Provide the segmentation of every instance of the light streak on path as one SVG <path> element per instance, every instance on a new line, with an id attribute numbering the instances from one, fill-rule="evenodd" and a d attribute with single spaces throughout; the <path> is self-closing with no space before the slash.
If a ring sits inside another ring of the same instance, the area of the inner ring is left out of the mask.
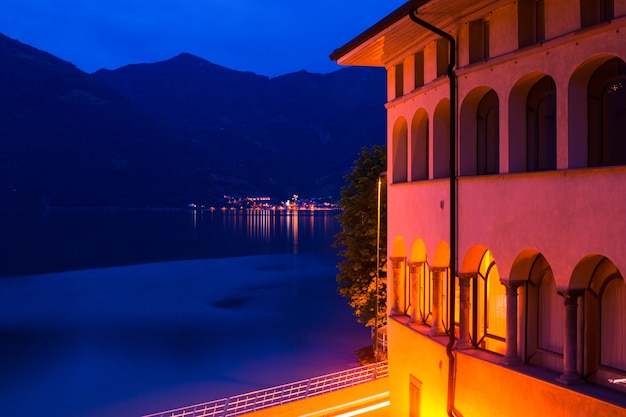
<path id="1" fill-rule="evenodd" d="M 343 409 L 351 408 L 357 405 L 371 402 L 379 400 L 383 400 L 383 401 L 357 409 L 352 410 L 342 414 L 332 414 L 336 417 L 351 417 L 382 409 L 389 406 L 391 402 L 387 399 L 389 396 L 389 391 L 387 391 L 382 393 L 363 398 L 353 401 L 310 413 L 299 416 L 302 417 L 320 417 L 333 413 L 337 412 Z"/>

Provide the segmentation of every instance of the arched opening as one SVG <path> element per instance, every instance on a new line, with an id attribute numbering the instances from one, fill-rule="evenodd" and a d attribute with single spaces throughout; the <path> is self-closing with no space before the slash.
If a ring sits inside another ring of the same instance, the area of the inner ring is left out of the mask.
<path id="1" fill-rule="evenodd" d="M 424 109 L 420 109 L 415 114 L 412 121 L 411 130 L 411 181 L 418 181 L 428 179 L 429 171 L 429 128 L 428 115 Z"/>
<path id="2" fill-rule="evenodd" d="M 528 120 L 527 113 L 529 94 L 532 89 L 536 86 L 539 80 L 547 76 L 545 73 L 534 72 L 526 74 L 517 81 L 511 90 L 509 95 L 508 112 L 509 172 L 527 172 L 527 162 Z"/>
<path id="3" fill-rule="evenodd" d="M 392 183 L 401 183 L 407 181 L 407 168 L 408 160 L 407 137 L 408 133 L 407 128 L 407 124 L 404 118 L 400 118 L 396 122 L 393 129 L 392 146 Z"/>
<path id="4" fill-rule="evenodd" d="M 411 317 L 413 322 L 419 322 L 423 324 L 431 324 L 432 314 L 432 303 L 431 299 L 432 289 L 432 282 L 427 257 L 426 248 L 423 240 L 418 238 L 413 245 L 409 265 L 410 271 L 409 276 L 411 284 L 411 295 L 410 299 L 411 309 Z"/>
<path id="5" fill-rule="evenodd" d="M 545 76 L 536 83 L 529 92 L 527 100 L 526 121 L 526 171 L 530 172 L 535 171 L 553 170 L 556 169 L 556 91 L 554 80 L 549 76 Z"/>
<path id="6" fill-rule="evenodd" d="M 557 292 L 556 284 L 552 269 L 543 255 L 538 254 L 535 258 L 529 271 L 525 297 L 526 301 L 525 315 L 526 319 L 525 362 L 558 372 L 563 370 L 563 334 L 564 330 L 563 307 L 563 301 Z"/>
<path id="7" fill-rule="evenodd" d="M 478 105 L 477 114 L 476 147 L 476 175 L 498 174 L 499 170 L 499 103 L 497 94 L 491 89 L 482 99 Z"/>
<path id="8" fill-rule="evenodd" d="M 499 105 L 497 94 L 490 88 L 482 86 L 474 89 L 464 98 L 460 112 L 460 128 L 459 132 L 460 138 L 460 175 L 469 176 L 499 173 Z"/>
<path id="9" fill-rule="evenodd" d="M 615 57 L 607 54 L 601 54 L 589 58 L 581 64 L 573 73 L 569 81 L 568 88 L 568 147 L 568 161 L 567 166 L 569 169 L 578 168 L 584 168 L 589 166 L 589 134 L 592 123 L 589 122 L 589 91 L 590 81 L 597 69 Z M 601 123 L 597 121 L 593 129 L 597 131 Z M 593 112 L 597 118 L 600 113 L 597 107 Z"/>
<path id="10" fill-rule="evenodd" d="M 454 329 L 454 325 L 449 318 L 448 310 L 447 306 L 450 301 L 448 297 L 450 281 L 449 277 L 450 271 L 450 246 L 444 241 L 440 241 L 435 249 L 431 267 L 431 276 L 432 280 L 431 295 L 432 304 L 431 309 L 432 314 L 431 327 L 431 335 L 441 335 L 450 331 L 452 325 Z"/>
<path id="11" fill-rule="evenodd" d="M 406 278 L 407 271 L 406 264 L 407 259 L 406 250 L 406 246 L 404 240 L 401 236 L 397 236 L 394 241 L 390 259 L 392 270 L 388 276 L 391 281 L 391 286 L 387 285 L 388 295 L 388 306 L 391 308 L 390 315 L 406 315 L 408 307 L 408 281 Z"/>
<path id="12" fill-rule="evenodd" d="M 620 165 L 626 164 L 626 142 L 623 138 L 623 133 L 626 128 L 626 64 L 621 58 L 613 58 L 601 65 L 593 74 L 589 82 L 588 91 L 588 167 Z"/>
<path id="13" fill-rule="evenodd" d="M 606 257 L 598 255 L 584 259 L 581 264 L 586 263 L 588 268 L 580 268 L 574 273 L 591 272 L 588 276 L 589 282 L 583 300 L 583 366 L 583 378 L 590 382 L 626 392 L 626 387 L 622 384 L 612 384 L 611 380 L 626 378 L 626 308 L 626 286 L 623 276 L 614 264 Z"/>
<path id="14" fill-rule="evenodd" d="M 434 115 L 433 128 L 433 179 L 444 178 L 448 178 L 450 173 L 450 103 L 449 99 L 444 99 L 439 102 L 436 108 Z"/>
<path id="15" fill-rule="evenodd" d="M 504 354 L 506 349 L 506 288 L 501 284 L 499 272 L 494 259 L 490 251 L 482 245 L 474 245 L 468 252 L 463 262 L 461 275 L 469 278 L 469 305 L 458 309 L 463 314 L 467 314 L 468 320 L 469 340 L 472 346 L 498 353 Z M 465 294 L 460 294 L 461 300 Z M 461 291 L 466 291 L 462 286 Z"/>
<path id="16" fill-rule="evenodd" d="M 477 272 L 477 276 L 472 285 L 473 310 L 470 319 L 471 326 L 470 335 L 472 341 L 475 346 L 483 349 L 503 354 L 505 350 L 506 324 L 506 295 L 505 288 L 500 282 L 500 276 L 496 265 L 491 253 L 487 250 L 482 258 Z"/>

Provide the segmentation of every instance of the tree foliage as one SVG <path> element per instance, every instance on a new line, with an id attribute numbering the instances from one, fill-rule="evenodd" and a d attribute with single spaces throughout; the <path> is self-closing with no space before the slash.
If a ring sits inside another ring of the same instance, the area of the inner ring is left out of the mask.
<path id="1" fill-rule="evenodd" d="M 342 259 L 338 265 L 339 272 L 337 278 L 339 293 L 347 299 L 359 321 L 370 327 L 376 325 L 376 294 L 378 294 L 378 326 L 386 322 L 386 261 L 387 257 L 386 242 L 387 207 L 386 202 L 386 179 L 381 177 L 380 212 L 380 224 L 378 220 L 378 182 L 381 174 L 386 171 L 387 147 L 374 145 L 370 148 L 362 148 L 359 157 L 354 163 L 353 170 L 345 176 L 346 184 L 341 191 L 340 205 L 342 210 L 338 217 L 342 231 L 335 236 L 334 246 L 339 247 Z M 380 251 L 377 254 L 378 229 L 380 225 Z M 376 288 L 377 259 L 379 259 L 378 287 Z"/>

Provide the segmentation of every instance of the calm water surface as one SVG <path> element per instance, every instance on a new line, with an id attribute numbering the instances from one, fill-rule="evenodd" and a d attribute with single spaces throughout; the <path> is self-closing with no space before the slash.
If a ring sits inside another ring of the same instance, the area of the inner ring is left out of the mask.
<path id="1" fill-rule="evenodd" d="M 353 350 L 369 344 L 369 332 L 355 320 L 347 304 L 336 292 L 336 250 L 330 246 L 339 228 L 334 212 L 244 212 L 230 213 L 184 210 L 52 210 L 44 211 L 0 211 L 0 414 L 13 416 L 130 417 L 219 398 L 339 370 L 356 365 Z"/>
<path id="2" fill-rule="evenodd" d="M 333 237 L 339 230 L 335 211 L 303 211 L 295 212 L 261 211 L 213 212 L 206 210 L 135 210 L 113 209 L 50 209 L 45 211 L 26 211 L 0 210 L 0 276 L 53 272 L 175 260 L 217 258 L 256 255 L 281 254 L 317 254 L 334 256 L 335 252 L 331 247 Z"/>

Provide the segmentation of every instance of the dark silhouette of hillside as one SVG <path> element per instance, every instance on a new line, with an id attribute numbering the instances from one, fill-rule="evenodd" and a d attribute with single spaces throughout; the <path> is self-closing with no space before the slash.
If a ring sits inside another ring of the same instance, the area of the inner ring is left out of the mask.
<path id="1" fill-rule="evenodd" d="M 337 196 L 343 180 L 362 146 L 385 142 L 385 75 L 383 70 L 348 68 L 326 75 L 301 72 L 273 78 L 227 69 L 186 53 L 163 62 L 127 66 L 113 71 L 102 70 L 90 75 L 51 55 L 0 35 L 0 180 L 0 207 L 48 204 L 60 206 L 92 206 L 179 207 L 191 202 L 210 204 L 217 203 L 224 194 L 267 195 L 284 200 L 294 193 L 309 196 Z"/>

